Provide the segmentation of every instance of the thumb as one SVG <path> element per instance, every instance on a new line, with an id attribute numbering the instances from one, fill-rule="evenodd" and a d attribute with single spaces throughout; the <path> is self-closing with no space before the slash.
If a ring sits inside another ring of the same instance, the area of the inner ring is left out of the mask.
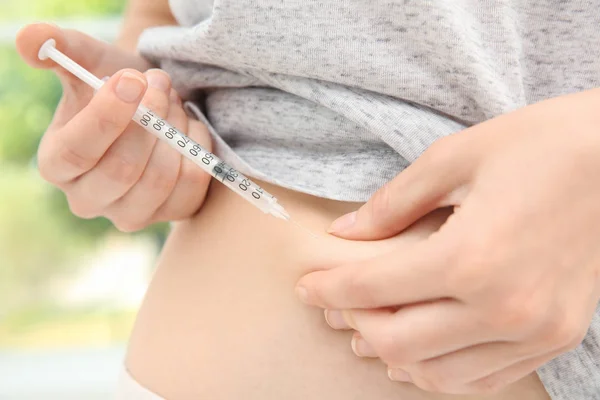
<path id="1" fill-rule="evenodd" d="M 469 151 L 463 151 L 462 141 L 458 134 L 437 141 L 410 166 L 376 192 L 367 203 L 354 212 L 343 216 L 334 221 L 328 230 L 329 233 L 342 238 L 354 240 L 374 240 L 387 238 L 395 235 L 435 209 L 459 204 L 464 197 L 469 179 L 474 163 L 474 157 L 469 156 Z"/>

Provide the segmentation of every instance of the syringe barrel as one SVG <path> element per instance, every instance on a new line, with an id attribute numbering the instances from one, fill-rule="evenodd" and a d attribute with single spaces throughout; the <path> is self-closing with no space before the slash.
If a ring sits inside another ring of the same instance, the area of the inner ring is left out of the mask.
<path id="1" fill-rule="evenodd" d="M 173 148 L 246 200 L 266 213 L 272 214 L 282 218 L 281 211 L 285 212 L 277 203 L 275 197 L 264 190 L 254 182 L 220 159 L 215 155 L 181 132 L 141 104 L 135 114 L 133 120 L 147 131 L 164 140 Z"/>

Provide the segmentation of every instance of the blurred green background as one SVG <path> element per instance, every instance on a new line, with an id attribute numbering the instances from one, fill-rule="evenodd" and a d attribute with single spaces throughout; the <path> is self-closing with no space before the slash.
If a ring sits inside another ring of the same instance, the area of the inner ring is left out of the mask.
<path id="1" fill-rule="evenodd" d="M 36 168 L 36 152 L 39 141 L 50 121 L 61 94 L 59 82 L 51 72 L 32 69 L 22 62 L 15 50 L 12 36 L 18 25 L 41 20 L 92 26 L 106 38 L 114 37 L 126 0 L 37 0 L 15 1 L 0 0 L 0 30 L 3 34 L 0 44 L 0 187 L 0 399 L 24 399 L 31 395 L 19 394 L 18 380 L 33 380 L 36 372 L 35 355 L 52 353 L 58 356 L 68 350 L 73 358 L 73 349 L 81 349 L 85 360 L 85 351 L 98 353 L 98 349 L 104 349 L 119 361 L 136 312 L 147 284 L 156 255 L 166 235 L 166 225 L 156 225 L 136 234 L 120 234 L 106 219 L 82 220 L 72 215 L 62 193 L 43 181 Z M 16 360 L 23 355 L 31 356 L 31 377 L 26 367 L 17 377 L 8 360 Z M 99 399 L 106 397 L 90 386 L 90 392 L 77 392 L 91 399 L 95 390 Z M 57 398 L 67 398 L 68 388 L 55 389 Z M 42 398 L 54 398 L 47 391 Z M 3 371 L 13 371 L 9 379 Z"/>

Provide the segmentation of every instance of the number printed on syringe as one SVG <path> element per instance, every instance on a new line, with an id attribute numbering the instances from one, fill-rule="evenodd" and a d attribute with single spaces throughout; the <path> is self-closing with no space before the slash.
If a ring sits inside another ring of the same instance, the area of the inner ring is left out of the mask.
<path id="1" fill-rule="evenodd" d="M 232 189 L 250 194 L 253 199 L 258 200 L 267 195 L 264 190 L 247 178 L 242 175 L 236 170 L 203 148 L 197 143 L 165 122 L 163 119 L 155 115 L 151 110 L 139 107 L 144 111 L 139 119 L 139 123 L 145 127 L 152 127 L 156 136 L 163 135 L 167 138 L 170 145 L 180 151 L 187 151 L 195 160 L 196 164 L 201 165 L 198 161 L 198 158 L 203 165 L 203 169 L 217 179 L 231 187 Z M 244 196 L 247 200 L 251 201 L 249 197 Z M 272 196 L 267 196 L 267 199 L 272 198 Z"/>
<path id="2" fill-rule="evenodd" d="M 151 126 L 156 132 L 156 134 L 164 133 L 164 136 L 168 139 L 172 147 L 176 146 L 185 151 L 188 145 L 192 145 L 188 151 L 191 156 L 196 157 L 200 157 L 202 163 L 208 167 L 215 161 L 214 155 L 204 149 L 197 143 L 192 140 L 188 137 L 166 123 L 163 119 L 154 115 L 152 111 L 146 109 L 140 120 L 140 124 L 146 127 Z M 216 177 L 214 173 L 210 174 Z M 209 171 L 206 167 L 205 170 Z"/>

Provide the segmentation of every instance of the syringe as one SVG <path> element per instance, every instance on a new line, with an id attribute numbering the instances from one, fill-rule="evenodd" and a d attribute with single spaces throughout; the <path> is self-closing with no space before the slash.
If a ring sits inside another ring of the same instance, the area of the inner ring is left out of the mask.
<path id="1" fill-rule="evenodd" d="M 290 217 L 274 196 L 265 191 L 256 184 L 181 132 L 143 105 L 140 105 L 132 119 L 147 131 L 166 142 L 173 148 L 246 200 L 264 212 L 288 221 Z M 56 48 L 56 43 L 54 39 L 49 39 L 42 45 L 38 54 L 39 59 L 43 60 L 50 58 L 97 91 L 105 83 Z"/>

